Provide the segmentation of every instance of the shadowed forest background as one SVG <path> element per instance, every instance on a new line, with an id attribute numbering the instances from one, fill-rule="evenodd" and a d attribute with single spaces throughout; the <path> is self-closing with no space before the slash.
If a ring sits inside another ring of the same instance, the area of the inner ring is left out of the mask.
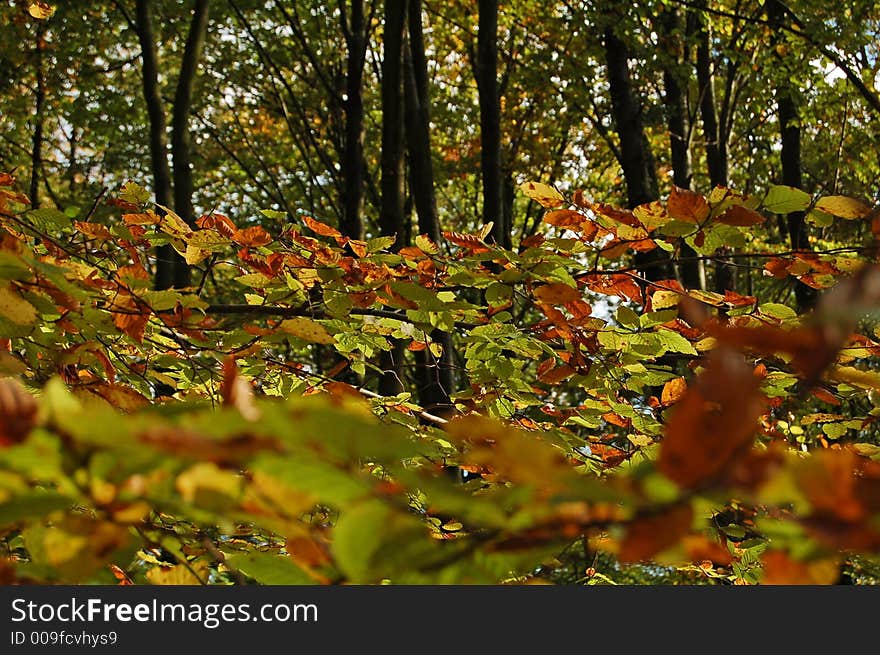
<path id="1" fill-rule="evenodd" d="M 5 583 L 233 584 L 454 583 L 667 584 L 875 583 L 880 572 L 880 387 L 878 154 L 880 6 L 875 2 L 657 0 L 637 3 L 391 0 L 252 2 L 241 0 L 66 2 L 5 1 L 0 6 L 0 472 L 0 579 Z"/>

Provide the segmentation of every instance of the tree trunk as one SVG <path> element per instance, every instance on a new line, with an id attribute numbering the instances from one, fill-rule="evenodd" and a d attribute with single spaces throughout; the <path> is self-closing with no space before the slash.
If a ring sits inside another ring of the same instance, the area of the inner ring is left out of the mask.
<path id="1" fill-rule="evenodd" d="M 35 48 L 35 65 L 36 81 L 34 127 L 32 138 L 31 159 L 30 195 L 31 207 L 35 209 L 40 208 L 39 186 L 43 160 L 42 152 L 44 136 L 44 108 L 46 96 L 46 87 L 43 57 L 45 28 L 41 25 L 37 30 Z"/>
<path id="2" fill-rule="evenodd" d="M 620 163 L 623 169 L 627 192 L 627 206 L 631 208 L 659 199 L 659 194 L 653 157 L 644 130 L 640 105 L 633 91 L 628 69 L 629 61 L 628 48 L 614 33 L 612 27 L 606 27 L 604 34 L 604 44 L 613 118 L 620 143 Z M 674 274 L 668 254 L 659 247 L 651 251 L 634 255 L 635 264 L 645 278 L 653 281 L 672 278 Z"/>
<path id="3" fill-rule="evenodd" d="M 417 213 L 419 233 L 427 235 L 437 243 L 440 239 L 440 227 L 437 211 L 430 137 L 430 100 L 428 84 L 427 66 L 422 27 L 422 0 L 409 0 L 408 12 L 409 42 L 404 52 L 405 80 L 406 135 L 410 166 L 410 190 Z M 435 329 L 431 334 L 431 339 L 442 347 L 442 353 L 438 359 L 427 349 L 415 353 L 418 395 L 421 406 L 431 412 L 451 408 L 450 396 L 455 386 L 452 335 Z"/>
<path id="4" fill-rule="evenodd" d="M 346 97 L 344 104 L 345 116 L 345 140 L 341 166 L 343 181 L 343 214 L 340 230 L 345 236 L 360 240 L 364 238 L 364 225 L 362 216 L 364 176 L 363 162 L 364 118 L 363 89 L 363 74 L 365 62 L 367 42 L 367 31 L 364 13 L 364 0 L 351 0 L 350 21 L 342 15 L 343 27 L 347 44 Z"/>
<path id="5" fill-rule="evenodd" d="M 700 114 L 703 126 L 706 160 L 711 188 L 728 185 L 729 168 L 726 130 L 719 122 L 714 85 L 715 85 L 710 42 L 711 29 L 705 9 L 705 2 L 701 2 L 702 12 L 698 17 L 699 22 L 696 66 L 698 87 L 700 95 Z M 722 259 L 716 259 L 714 266 L 714 283 L 715 291 L 722 294 L 727 290 L 736 290 L 736 271 L 731 263 Z M 723 255 L 729 248 L 723 248 L 718 255 Z"/>
<path id="6" fill-rule="evenodd" d="M 175 94 L 172 118 L 172 157 L 174 172 L 174 203 L 177 214 L 190 226 L 194 226 L 196 219 L 192 199 L 194 189 L 192 172 L 189 122 L 194 84 L 202 49 L 206 38 L 208 20 L 209 0 L 196 0 L 192 19 L 185 46 Z M 176 287 L 186 287 L 191 285 L 191 276 L 189 267 L 182 259 L 178 259 L 175 266 L 174 281 Z"/>
<path id="7" fill-rule="evenodd" d="M 775 92 L 781 141 L 781 155 L 782 183 L 798 189 L 802 189 L 801 158 L 801 141 L 800 122 L 797 99 L 789 79 L 790 74 L 783 65 L 776 85 Z M 786 225 L 791 249 L 808 251 L 812 249 L 808 238 L 805 213 L 801 211 L 787 214 Z M 818 295 L 815 289 L 797 280 L 794 289 L 798 313 L 802 313 L 815 305 Z M 777 31 L 781 28 L 785 13 L 784 5 L 778 0 L 767 0 L 768 19 L 776 26 Z"/>
<path id="8" fill-rule="evenodd" d="M 137 0 L 135 25 L 141 49 L 143 90 L 149 124 L 151 166 L 155 198 L 157 203 L 166 207 L 172 207 L 171 175 L 168 161 L 166 132 L 167 122 L 158 81 L 158 54 L 153 29 L 151 8 L 152 4 L 150 0 Z M 156 248 L 157 261 L 153 287 L 160 290 L 170 288 L 173 284 L 175 262 L 181 258 L 169 244 Z"/>
<path id="9" fill-rule="evenodd" d="M 475 73 L 478 90 L 480 118 L 481 166 L 483 200 L 482 209 L 483 224 L 494 223 L 491 235 L 495 242 L 505 248 L 511 248 L 511 226 L 506 225 L 503 209 L 500 96 L 497 74 L 497 58 L 498 0 L 478 0 L 478 34 Z"/>
<path id="10" fill-rule="evenodd" d="M 384 8 L 384 54 L 382 64 L 382 90 L 381 194 L 380 227 L 384 236 L 396 236 L 395 250 L 406 244 L 406 231 L 404 227 L 405 205 L 404 149 L 403 51 L 406 21 L 406 3 L 399 0 L 386 0 Z M 402 376 L 402 363 L 404 351 L 402 344 L 394 342 L 391 351 L 381 353 L 380 364 L 383 374 L 379 383 L 379 393 L 383 395 L 397 395 L 403 391 Z"/>
<path id="11" fill-rule="evenodd" d="M 670 142 L 670 151 L 674 185 L 684 189 L 691 189 L 693 171 L 690 150 L 690 129 L 688 123 L 687 94 L 687 80 L 681 77 L 684 64 L 684 43 L 681 32 L 682 28 L 677 9 L 669 8 L 660 15 L 661 47 L 665 47 L 667 58 L 663 71 L 664 91 L 664 102 Z M 680 272 L 683 285 L 690 289 L 705 289 L 705 274 L 702 262 L 696 259 L 697 252 L 687 244 L 682 241 Z"/>

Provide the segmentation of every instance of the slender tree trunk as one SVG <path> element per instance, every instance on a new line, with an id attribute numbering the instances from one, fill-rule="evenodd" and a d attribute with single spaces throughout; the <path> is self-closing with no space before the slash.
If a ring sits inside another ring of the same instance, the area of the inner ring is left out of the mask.
<path id="1" fill-rule="evenodd" d="M 475 73 L 478 90 L 480 114 L 481 166 L 483 200 L 482 219 L 484 224 L 493 223 L 492 237 L 496 243 L 506 248 L 511 247 L 511 226 L 506 224 L 503 209 L 500 94 L 497 76 L 497 59 L 498 0 L 478 0 L 478 34 Z"/>
<path id="2" fill-rule="evenodd" d="M 778 77 L 775 93 L 781 141 L 781 155 L 782 183 L 798 189 L 802 189 L 800 119 L 796 94 L 790 82 L 790 73 L 785 68 L 784 62 L 779 61 L 783 69 Z M 787 215 L 786 224 L 790 246 L 792 250 L 808 251 L 812 249 L 808 237 L 805 212 L 793 212 Z M 817 290 L 797 280 L 794 289 L 797 308 L 800 313 L 812 308 L 818 299 Z M 785 16 L 785 6 L 778 0 L 768 0 L 766 5 L 769 20 L 780 30 Z"/>
<path id="3" fill-rule="evenodd" d="M 362 216 L 363 204 L 364 171 L 363 166 L 364 113 L 363 94 L 363 74 L 366 56 L 367 34 L 363 0 L 352 0 L 349 18 L 342 14 L 343 28 L 347 44 L 346 97 L 344 106 L 345 114 L 345 138 L 342 162 L 343 192 L 343 215 L 340 230 L 344 235 L 359 240 L 364 238 L 364 225 Z"/>
<path id="4" fill-rule="evenodd" d="M 704 135 L 706 160 L 711 187 L 728 186 L 729 167 L 727 142 L 728 136 L 723 125 L 719 122 L 715 89 L 715 79 L 711 55 L 711 29 L 708 16 L 705 9 L 706 3 L 701 1 L 701 12 L 697 17 L 699 25 L 698 31 L 696 67 L 698 87 L 700 95 L 700 112 Z M 714 283 L 715 291 L 722 294 L 727 290 L 736 290 L 736 270 L 732 263 L 722 258 L 729 249 L 725 247 L 719 251 L 719 257 L 714 264 Z"/>
<path id="5" fill-rule="evenodd" d="M 687 80 L 682 78 L 685 48 L 680 18 L 677 9 L 669 8 L 660 15 L 661 39 L 661 46 L 666 48 L 667 62 L 663 70 L 664 92 L 664 100 L 670 143 L 671 162 L 673 170 L 673 182 L 678 188 L 691 189 L 693 171 L 690 150 L 690 128 L 688 123 Z M 680 271 L 683 284 L 689 289 L 705 289 L 705 274 L 702 262 L 696 259 L 696 251 L 682 241 Z"/>
<path id="6" fill-rule="evenodd" d="M 166 207 L 172 207 L 171 174 L 168 160 L 167 129 L 167 121 L 158 81 L 158 56 L 152 21 L 151 0 L 137 0 L 135 25 L 141 49 L 143 92 L 149 121 L 151 166 L 156 203 Z M 154 282 L 155 289 L 167 289 L 173 285 L 175 262 L 181 258 L 169 244 L 157 248 L 157 261 Z"/>
<path id="7" fill-rule="evenodd" d="M 409 0 L 408 12 L 409 42 L 404 51 L 405 80 L 406 135 L 410 165 L 410 190 L 418 217 L 418 230 L 438 243 L 440 238 L 440 227 L 437 211 L 430 137 L 430 100 L 428 84 L 427 65 L 422 26 L 422 0 Z M 431 339 L 442 347 L 442 353 L 438 359 L 427 349 L 415 353 L 419 401 L 421 405 L 430 411 L 437 411 L 451 407 L 450 395 L 455 386 L 452 335 L 435 329 L 431 334 Z"/>
<path id="8" fill-rule="evenodd" d="M 653 157 L 644 130 L 641 108 L 633 90 L 629 72 L 629 59 L 628 48 L 614 33 L 610 26 L 604 30 L 604 44 L 613 118 L 620 143 L 620 163 L 623 169 L 627 192 L 627 206 L 631 208 L 659 199 L 659 193 Z M 645 253 L 635 253 L 635 264 L 648 280 L 659 280 L 675 277 L 668 253 L 659 248 Z"/>
<path id="9" fill-rule="evenodd" d="M 209 8 L 209 0 L 195 0 L 194 10 L 185 46 L 175 94 L 172 118 L 172 157 L 174 172 L 174 203 L 177 214 L 190 226 L 194 226 L 196 218 L 192 200 L 194 189 L 192 170 L 189 119 L 191 110 L 193 89 L 203 46 L 206 38 Z M 189 266 L 182 260 L 177 260 L 174 272 L 174 282 L 176 287 L 186 287 L 191 285 L 191 276 Z"/>
<path id="10" fill-rule="evenodd" d="M 43 165 L 43 157 L 42 153 L 44 134 L 46 87 L 45 74 L 43 58 L 45 29 L 41 26 L 37 29 L 35 48 L 35 65 L 36 81 L 34 127 L 32 138 L 30 190 L 31 207 L 37 209 L 41 206 L 39 191 L 40 177 Z"/>
<path id="11" fill-rule="evenodd" d="M 384 54 L 382 64 L 382 115 L 380 228 L 383 235 L 396 237 L 394 248 L 398 249 L 406 243 L 406 231 L 404 227 L 405 203 L 404 147 L 403 53 L 406 22 L 406 3 L 400 0 L 385 0 L 384 13 Z M 380 363 L 383 373 L 379 385 L 379 392 L 383 395 L 396 395 L 403 391 L 401 368 L 404 352 L 403 345 L 395 342 L 391 351 L 382 353 Z"/>

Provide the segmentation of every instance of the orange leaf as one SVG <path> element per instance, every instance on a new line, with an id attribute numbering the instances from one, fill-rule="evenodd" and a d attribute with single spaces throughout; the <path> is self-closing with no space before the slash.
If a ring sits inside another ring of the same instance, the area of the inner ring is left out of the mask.
<path id="1" fill-rule="evenodd" d="M 834 584 L 839 576 L 839 563 L 834 559 L 822 559 L 811 562 L 804 562 L 795 560 L 787 553 L 781 550 L 769 550 L 761 555 L 763 566 L 763 576 L 761 582 L 765 585 L 805 585 Z"/>
<path id="2" fill-rule="evenodd" d="M 684 378 L 679 377 L 666 382 L 661 393 L 661 402 L 663 406 L 668 406 L 677 402 L 682 398 L 687 389 L 687 385 Z"/>
<path id="3" fill-rule="evenodd" d="M 343 234 L 336 229 L 309 216 L 303 216 L 303 221 L 308 228 L 320 236 L 341 237 Z"/>
<path id="4" fill-rule="evenodd" d="M 21 384 L 13 378 L 0 378 L 0 449 L 23 441 L 30 431 L 36 424 L 37 404 L 34 396 L 27 392 Z"/>
<path id="5" fill-rule="evenodd" d="M 553 226 L 570 229 L 578 229 L 581 224 L 590 220 L 578 211 L 563 209 L 548 212 L 543 216 L 543 221 Z"/>
<path id="6" fill-rule="evenodd" d="M 237 230 L 232 234 L 231 239 L 240 245 L 248 247 L 256 247 L 266 245 L 272 241 L 272 237 L 262 226 L 253 226 L 248 228 Z"/>
<path id="7" fill-rule="evenodd" d="M 667 201 L 667 212 L 671 217 L 685 222 L 696 223 L 701 223 L 707 218 L 710 208 L 705 198 L 701 194 L 674 186 Z"/>
<path id="8" fill-rule="evenodd" d="M 542 302 L 550 304 L 561 305 L 574 302 L 582 297 L 578 290 L 562 283 L 551 283 L 535 288 L 534 293 L 535 297 Z"/>
<path id="9" fill-rule="evenodd" d="M 732 226 L 740 226 L 745 227 L 757 225 L 764 222 L 765 218 L 762 214 L 741 205 L 733 205 L 727 210 L 715 219 L 720 223 Z"/>
<path id="10" fill-rule="evenodd" d="M 154 212 L 150 211 L 145 213 L 131 213 L 123 214 L 122 218 L 126 225 L 130 226 L 137 225 L 154 225 L 159 223 L 162 219 Z"/>
<path id="11" fill-rule="evenodd" d="M 213 214 L 201 216 L 196 222 L 197 226 L 204 229 L 213 229 L 225 236 L 231 238 L 237 231 L 235 224 L 227 217 L 221 214 L 213 213 Z"/>
<path id="12" fill-rule="evenodd" d="M 104 226 L 96 223 L 80 221 L 74 221 L 74 227 L 80 232 L 91 238 L 101 240 L 111 240 L 114 238 L 108 229 Z"/>
<path id="13" fill-rule="evenodd" d="M 757 420 L 762 410 L 762 395 L 759 390 L 760 380 L 752 374 L 752 369 L 739 354 L 729 348 L 720 347 L 712 352 L 706 368 L 679 401 L 667 424 L 658 460 L 658 468 L 669 478 L 685 488 L 697 488 L 716 480 L 725 473 L 750 446 L 757 428 Z"/>
<path id="14" fill-rule="evenodd" d="M 635 562 L 648 560 L 658 553 L 680 542 L 681 538 L 690 531 L 693 517 L 693 511 L 690 504 L 679 504 L 655 514 L 634 520 L 628 527 L 618 554 L 620 560 L 626 562 Z"/>

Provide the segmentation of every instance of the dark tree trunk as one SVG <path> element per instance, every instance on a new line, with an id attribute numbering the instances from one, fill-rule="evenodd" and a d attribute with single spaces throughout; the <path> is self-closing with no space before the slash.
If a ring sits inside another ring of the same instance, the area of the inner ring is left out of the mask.
<path id="1" fill-rule="evenodd" d="M 422 27 L 422 0 L 409 0 L 408 12 L 409 42 L 404 52 L 405 80 L 406 134 L 410 166 L 410 190 L 417 213 L 419 233 L 427 235 L 437 243 L 440 238 L 440 228 L 436 205 L 430 135 L 430 98 L 428 85 L 427 66 Z M 455 386 L 452 335 L 435 329 L 430 336 L 434 342 L 440 344 L 444 352 L 437 358 L 427 349 L 415 353 L 419 403 L 430 412 L 451 408 L 450 396 Z"/>
<path id="2" fill-rule="evenodd" d="M 191 110 L 193 89 L 201 53 L 206 37 L 208 21 L 209 0 L 196 0 L 191 23 L 185 46 L 175 94 L 172 118 L 172 157 L 174 172 L 174 208 L 178 215 L 190 226 L 194 226 L 196 219 L 192 199 L 194 188 L 192 171 L 189 120 Z M 191 285 L 191 276 L 189 267 L 181 258 L 175 263 L 174 280 L 175 287 L 186 287 Z"/>
<path id="3" fill-rule="evenodd" d="M 386 0 L 384 8 L 384 54 L 382 64 L 382 115 L 380 228 L 383 235 L 396 237 L 395 250 L 405 245 L 407 236 L 404 224 L 405 208 L 404 141 L 403 59 L 406 19 L 406 3 L 400 0 Z M 405 352 L 402 344 L 395 342 L 391 351 L 381 353 L 380 364 L 383 373 L 379 383 L 379 393 L 383 395 L 395 395 L 403 392 L 402 375 L 402 362 Z"/>
<path id="4" fill-rule="evenodd" d="M 45 29 L 41 25 L 37 30 L 34 55 L 35 59 L 35 68 L 36 78 L 34 126 L 32 138 L 31 159 L 31 172 L 29 193 L 32 208 L 37 209 L 41 204 L 39 194 L 40 177 L 43 164 L 43 150 L 46 88 L 44 64 L 43 59 Z"/>
<path id="5" fill-rule="evenodd" d="M 698 17 L 699 26 L 698 31 L 696 68 L 698 87 L 700 95 L 700 114 L 702 121 L 704 135 L 706 160 L 711 188 L 728 185 L 729 168 L 727 142 L 728 137 L 725 127 L 719 123 L 713 66 L 711 58 L 711 30 L 708 16 L 705 10 L 705 2 L 701 2 L 702 12 Z M 718 258 L 714 265 L 714 283 L 715 291 L 722 294 L 727 290 L 736 290 L 736 270 L 731 262 Z M 723 248 L 718 254 L 722 257 L 727 248 Z"/>
<path id="6" fill-rule="evenodd" d="M 629 73 L 629 59 L 628 48 L 614 33 L 612 27 L 606 27 L 604 34 L 604 45 L 613 117 L 620 144 L 620 163 L 623 169 L 627 192 L 627 206 L 631 208 L 659 199 L 659 194 L 653 157 L 644 130 L 640 105 L 634 93 Z M 635 265 L 648 280 L 657 280 L 673 278 L 674 274 L 668 254 L 659 248 L 648 252 L 635 254 Z"/>
<path id="7" fill-rule="evenodd" d="M 344 102 L 345 118 L 345 137 L 342 161 L 343 193 L 343 215 L 339 230 L 346 236 L 359 240 L 364 238 L 364 225 L 362 216 L 364 176 L 363 160 L 364 118 L 363 89 L 363 74 L 365 62 L 367 42 L 367 28 L 364 13 L 364 0 L 352 0 L 349 20 L 342 14 L 343 28 L 347 45 L 346 98 Z"/>
<path id="8" fill-rule="evenodd" d="M 511 247 L 511 226 L 505 224 L 503 212 L 500 95 L 497 74 L 497 53 L 498 0 L 478 0 L 478 34 L 475 73 L 478 90 L 480 118 L 481 166 L 483 200 L 482 219 L 484 224 L 493 223 L 492 237 L 496 243 L 506 248 Z"/>
<path id="9" fill-rule="evenodd" d="M 693 171 L 690 150 L 690 130 L 688 118 L 687 87 L 687 79 L 683 79 L 684 56 L 685 48 L 680 18 L 677 10 L 669 8 L 660 15 L 661 45 L 666 50 L 667 60 L 663 70 L 664 92 L 664 100 L 670 143 L 671 162 L 673 170 L 673 182 L 678 188 L 691 189 Z M 682 241 L 681 254 L 682 261 L 680 268 L 682 282 L 688 289 L 703 289 L 705 285 L 703 263 L 696 259 L 696 251 Z"/>
<path id="10" fill-rule="evenodd" d="M 781 141 L 781 155 L 782 183 L 798 189 L 802 189 L 801 156 L 801 141 L 800 122 L 797 99 L 789 79 L 789 73 L 783 64 L 775 89 L 775 93 Z M 812 250 L 809 242 L 804 212 L 793 212 L 787 215 L 786 224 L 791 250 Z M 818 296 L 817 291 L 801 282 L 796 280 L 794 289 L 797 308 L 800 313 L 812 308 L 816 303 Z M 780 30 L 785 14 L 785 6 L 778 0 L 767 0 L 768 19 Z"/>
<path id="11" fill-rule="evenodd" d="M 171 175 L 168 161 L 166 132 L 167 122 L 158 81 L 158 55 L 153 29 L 151 6 L 151 0 L 137 0 L 135 25 L 141 49 L 143 89 L 147 113 L 149 121 L 151 166 L 156 203 L 165 207 L 171 207 L 173 202 L 171 187 Z M 167 289 L 173 285 L 173 273 L 176 261 L 182 259 L 169 244 L 157 248 L 157 261 L 154 282 L 155 289 Z"/>

